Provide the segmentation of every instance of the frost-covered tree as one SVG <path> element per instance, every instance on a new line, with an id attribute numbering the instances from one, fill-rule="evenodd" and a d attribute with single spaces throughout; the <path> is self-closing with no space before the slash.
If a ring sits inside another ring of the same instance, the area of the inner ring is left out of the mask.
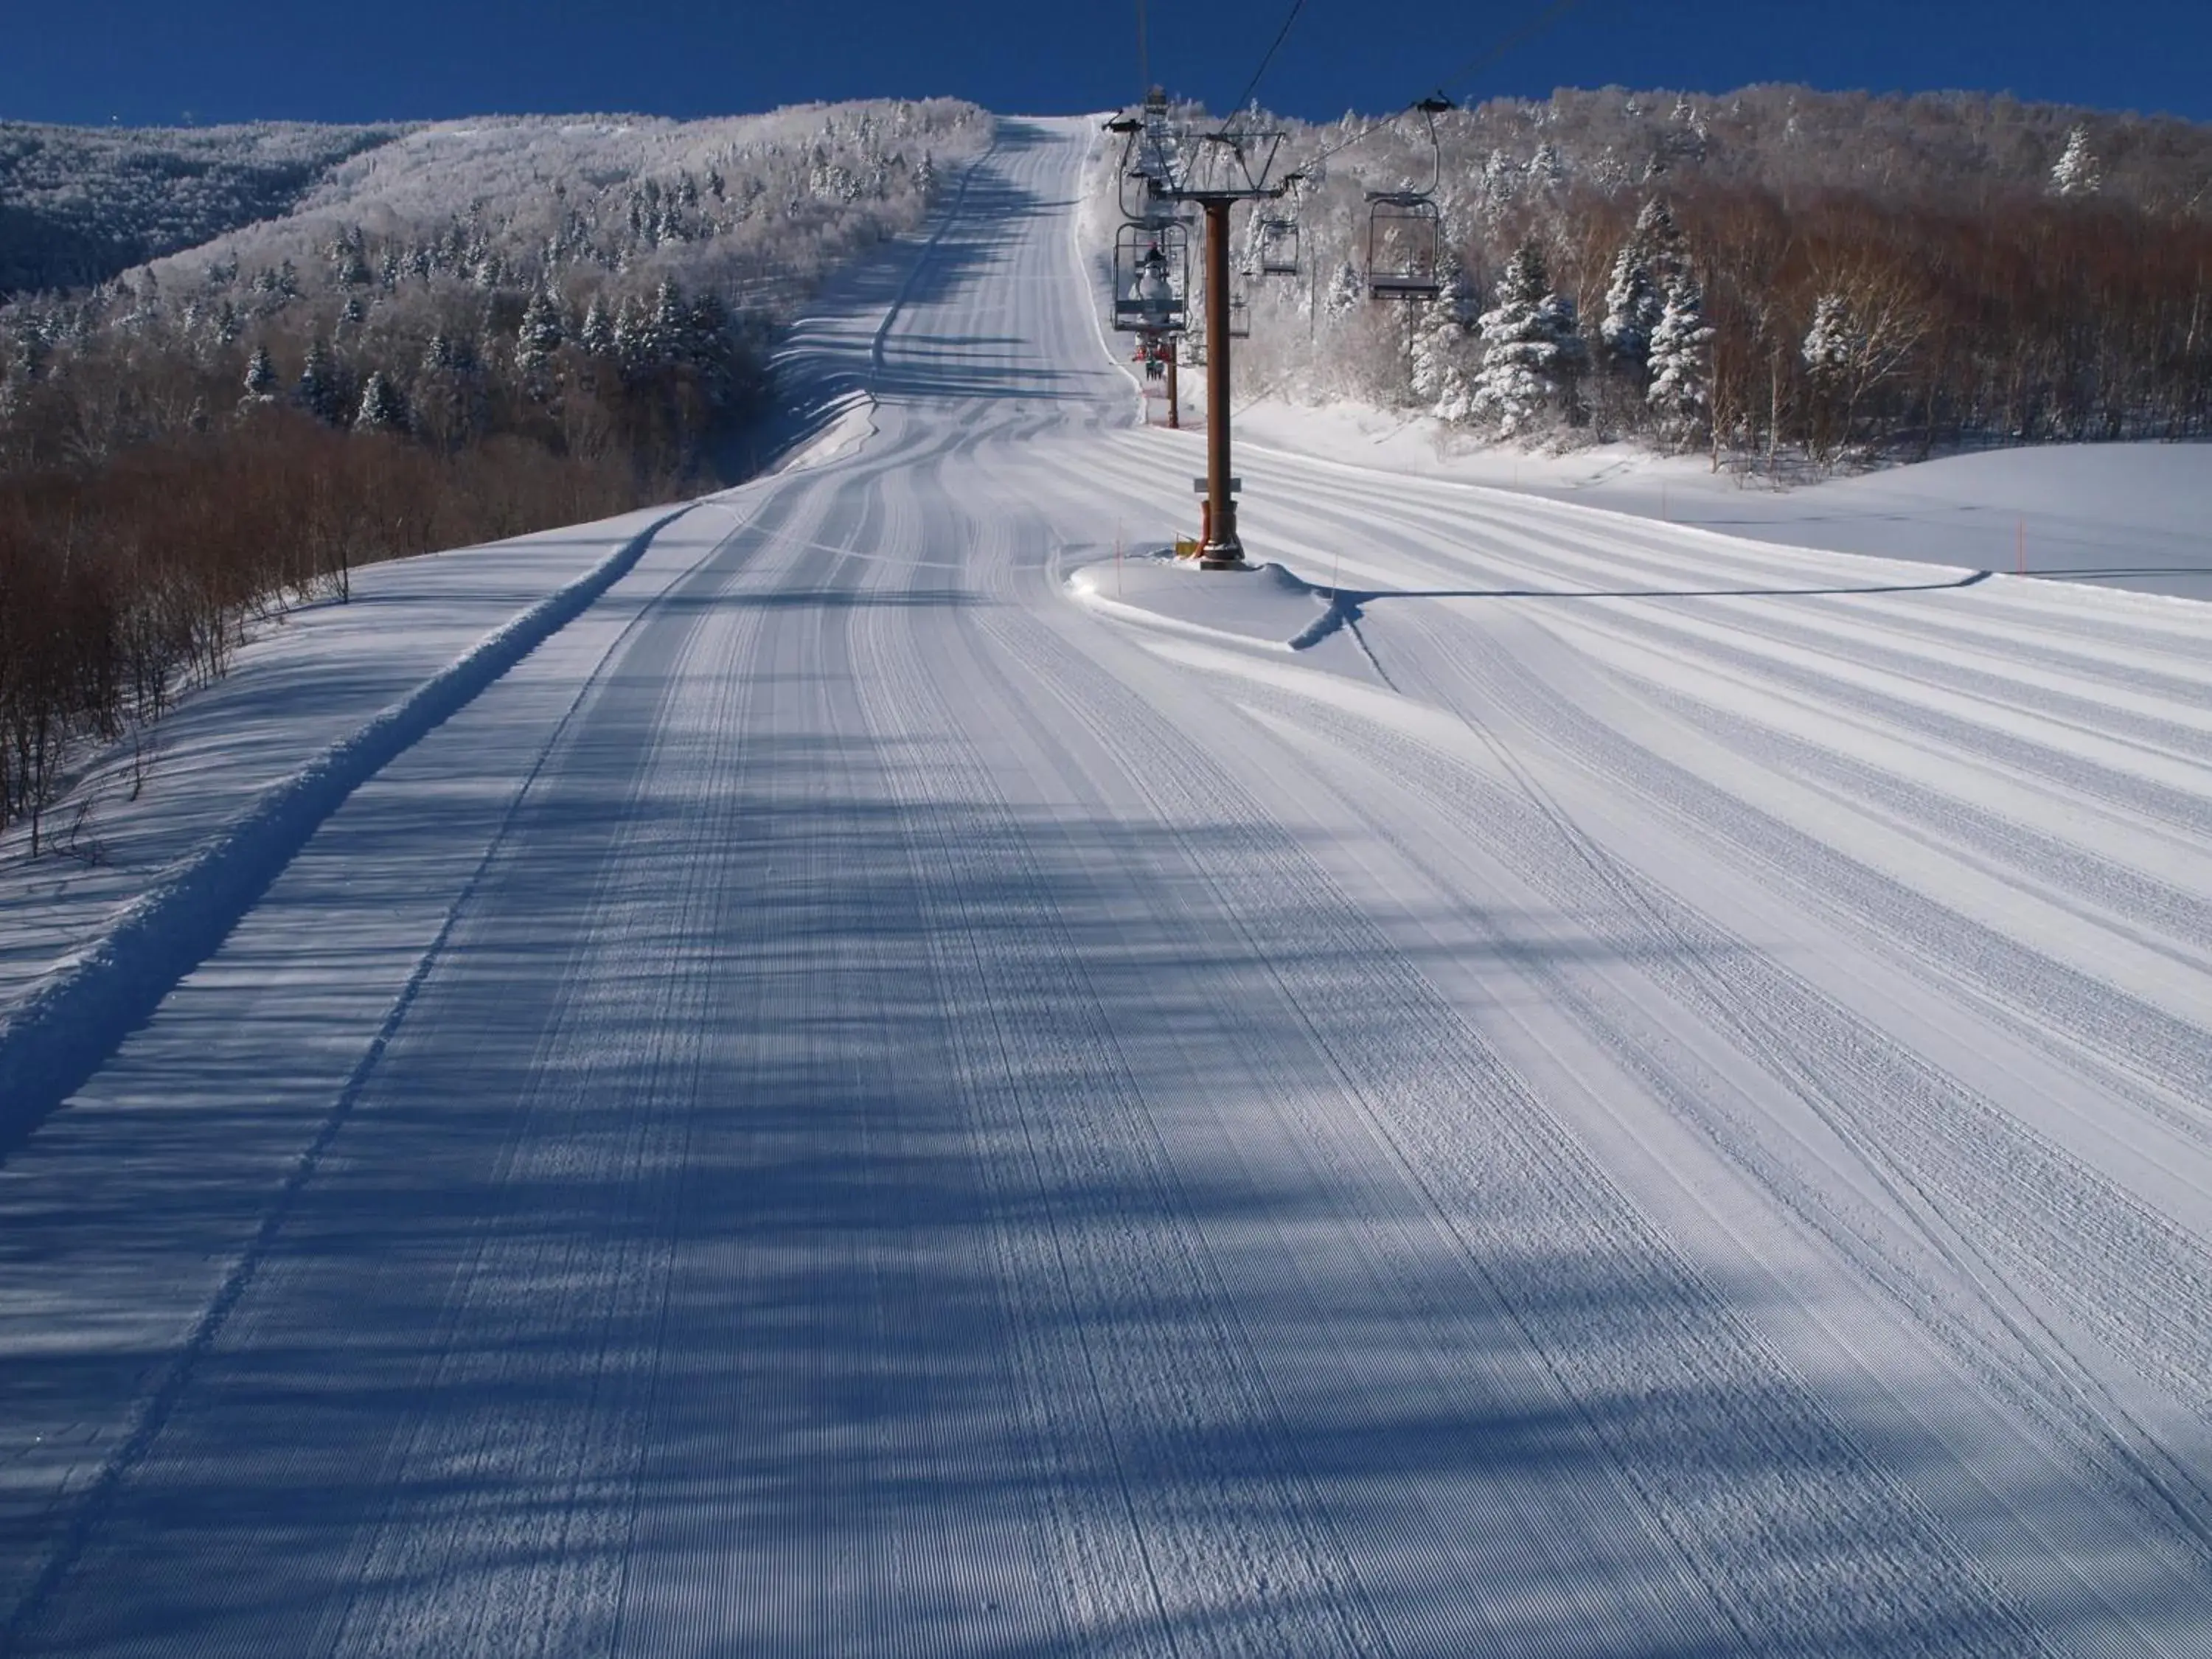
<path id="1" fill-rule="evenodd" d="M 1612 364 L 1629 372 L 1641 372 L 1648 357 L 1652 336 L 1663 310 L 1665 292 L 1672 279 L 1686 273 L 1680 233 L 1664 200 L 1653 198 L 1641 210 L 1631 234 L 1615 256 L 1606 297 L 1607 311 L 1598 331 Z"/>
<path id="2" fill-rule="evenodd" d="M 554 386 L 554 356 L 564 340 L 559 304 L 542 289 L 533 292 L 526 307 L 518 328 L 515 364 L 529 395 L 541 402 L 549 398 Z"/>
<path id="3" fill-rule="evenodd" d="M 1854 439 L 1861 412 L 1876 389 L 1899 374 L 1916 352 L 1932 325 L 1932 314 L 1916 273 L 1895 265 L 1871 264 L 1842 270 L 1816 299 L 1813 319 L 1800 349 L 1814 392 L 1810 446 L 1815 455 L 1827 459 Z"/>
<path id="4" fill-rule="evenodd" d="M 1701 440 L 1709 427 L 1711 345 L 1716 331 L 1705 321 L 1702 287 L 1692 276 L 1684 274 L 1669 280 L 1662 313 L 1651 335 L 1649 363 L 1651 379 L 1646 395 L 1664 437 L 1684 447 Z"/>
<path id="5" fill-rule="evenodd" d="M 340 370 L 325 340 L 319 335 L 310 340 L 300 379 L 295 386 L 294 398 L 299 406 L 319 419 L 332 424 L 342 423 L 345 404 Z"/>
<path id="6" fill-rule="evenodd" d="M 601 296 L 595 294 L 589 303 L 579 331 L 579 344 L 586 354 L 595 357 L 613 356 L 616 349 L 614 321 Z"/>
<path id="7" fill-rule="evenodd" d="M 1522 435 L 1565 406 L 1579 341 L 1572 338 L 1574 320 L 1572 303 L 1550 290 L 1545 261 L 1534 243 L 1528 240 L 1514 253 L 1496 289 L 1497 304 L 1479 319 L 1483 350 L 1470 401 L 1472 415 L 1493 422 L 1503 437 Z"/>
<path id="8" fill-rule="evenodd" d="M 374 432 L 404 432 L 408 424 L 405 402 L 397 386 L 380 372 L 372 372 L 366 382 L 354 422 L 356 430 Z"/>
<path id="9" fill-rule="evenodd" d="M 1832 290 L 1817 296 L 1813 319 L 1801 347 L 1801 356 L 1816 385 L 1826 386 L 1838 386 L 1850 375 L 1853 365 L 1864 349 L 1864 338 L 1846 295 Z"/>
<path id="10" fill-rule="evenodd" d="M 1356 311 L 1365 296 L 1366 288 L 1357 264 L 1348 258 L 1341 263 L 1331 281 L 1324 302 L 1325 313 L 1333 319 L 1343 317 Z"/>
<path id="11" fill-rule="evenodd" d="M 2063 151 L 2051 169 L 2050 181 L 2052 191 L 2063 198 L 2096 193 L 2101 183 L 2101 171 L 2088 145 L 2086 128 L 2077 125 L 2069 131 Z"/>
<path id="12" fill-rule="evenodd" d="M 1470 326 L 1477 312 L 1474 288 L 1456 258 L 1449 258 L 1440 276 L 1440 293 L 1423 307 L 1414 325 L 1411 345 L 1411 387 L 1416 400 L 1435 416 L 1448 422 L 1464 422 L 1474 413 L 1474 381 Z"/>
<path id="13" fill-rule="evenodd" d="M 257 346 L 249 359 L 243 383 L 246 401 L 266 404 L 274 400 L 279 378 L 265 346 Z"/>
<path id="14" fill-rule="evenodd" d="M 1648 254 L 1638 240 L 1632 239 L 1620 248 L 1613 265 L 1606 296 L 1607 311 L 1598 330 L 1609 360 L 1615 366 L 1627 370 L 1640 368 L 1649 356 L 1653 336 L 1665 304 L 1650 266 Z"/>

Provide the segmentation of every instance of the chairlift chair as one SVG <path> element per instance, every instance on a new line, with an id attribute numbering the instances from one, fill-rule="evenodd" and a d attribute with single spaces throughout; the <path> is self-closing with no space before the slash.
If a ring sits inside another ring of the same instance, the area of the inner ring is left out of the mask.
<path id="1" fill-rule="evenodd" d="M 1301 237 L 1298 220 L 1291 216 L 1270 216 L 1262 219 L 1260 228 L 1257 265 L 1261 275 L 1297 276 L 1301 270 Z"/>
<path id="2" fill-rule="evenodd" d="M 1371 297 L 1380 300 L 1432 300 L 1442 291 L 1442 216 L 1434 201 L 1423 191 L 1369 192 L 1368 287 Z"/>
<path id="3" fill-rule="evenodd" d="M 1113 302 L 1114 325 L 1117 331 L 1161 333 L 1180 332 L 1188 325 L 1188 243 L 1186 228 L 1178 222 L 1125 222 L 1117 234 L 1115 252 Z"/>
<path id="4" fill-rule="evenodd" d="M 1231 339 L 1249 338 L 1251 332 L 1250 310 L 1247 298 L 1243 294 L 1232 294 L 1230 298 L 1227 321 L 1227 333 Z"/>
<path id="5" fill-rule="evenodd" d="M 1431 150 L 1431 177 L 1425 188 L 1366 191 L 1370 212 L 1368 252 L 1368 283 L 1370 297 L 1380 300 L 1432 300 L 1442 293 L 1443 252 L 1441 214 L 1434 198 L 1441 179 L 1441 143 L 1436 131 L 1436 116 L 1454 107 L 1450 100 L 1439 94 L 1423 99 L 1411 107 L 1423 116 Z"/>

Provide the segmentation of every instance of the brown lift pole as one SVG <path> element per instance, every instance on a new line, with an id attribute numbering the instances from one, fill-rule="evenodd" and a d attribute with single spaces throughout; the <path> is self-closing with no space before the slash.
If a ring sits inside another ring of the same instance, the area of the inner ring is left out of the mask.
<path id="1" fill-rule="evenodd" d="M 1206 219 L 1206 270 L 1208 471 L 1204 484 L 1206 509 L 1198 562 L 1202 569 L 1249 570 L 1237 527 L 1231 438 L 1231 332 L 1232 307 L 1230 273 L 1230 215 L 1236 202 L 1277 199 L 1285 193 L 1298 175 L 1272 182 L 1269 174 L 1285 134 L 1279 129 L 1228 126 L 1200 135 L 1195 151 L 1188 149 L 1173 125 L 1164 92 L 1155 87 L 1146 97 L 1142 117 L 1117 117 L 1107 128 L 1125 136 L 1123 178 L 1143 180 L 1147 205 L 1196 203 Z M 1124 201 L 1124 212 L 1134 224 L 1146 219 Z M 1173 424 L 1176 381 L 1171 364 L 1169 386 Z M 1117 283 L 1123 280 L 1117 243 Z"/>
<path id="2" fill-rule="evenodd" d="M 1171 429 L 1180 429 L 1178 384 L 1179 346 L 1176 336 L 1170 335 L 1164 337 L 1166 352 L 1165 368 L 1166 395 L 1169 406 L 1167 425 Z"/>
<path id="3" fill-rule="evenodd" d="M 1231 374 L 1229 221 L 1232 197 L 1208 195 L 1200 198 L 1206 219 L 1206 279 L 1207 348 L 1207 473 L 1206 533 L 1199 561 L 1202 569 L 1234 569 L 1244 565 L 1243 550 L 1237 533 L 1231 459 Z"/>

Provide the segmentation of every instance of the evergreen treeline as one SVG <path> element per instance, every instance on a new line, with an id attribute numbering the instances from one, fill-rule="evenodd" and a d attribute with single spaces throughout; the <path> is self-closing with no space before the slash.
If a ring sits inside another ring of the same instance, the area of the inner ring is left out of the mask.
<path id="1" fill-rule="evenodd" d="M 0 826 L 29 818 L 33 853 L 55 843 L 44 816 L 87 744 L 144 743 L 154 721 L 183 690 L 220 673 L 255 617 L 310 597 L 347 593 L 351 569 L 363 562 L 605 516 L 741 471 L 746 430 L 770 398 L 769 349 L 792 306 L 842 258 L 920 222 L 938 187 L 939 161 L 981 147 L 988 119 L 971 106 L 939 102 L 809 112 L 800 133 L 713 155 L 708 165 L 600 180 L 556 175 L 424 222 L 384 210 L 256 228 L 248 240 L 270 259 L 249 265 L 233 250 L 138 270 L 84 291 L 27 296 L 0 310 Z"/>
<path id="2" fill-rule="evenodd" d="M 1424 186 L 1437 158 L 1418 119 L 1293 131 L 1284 166 L 1352 139 L 1295 198 L 1306 263 L 1297 282 L 1246 277 L 1257 327 L 1241 359 L 1259 386 L 1316 400 L 1342 395 L 1419 410 L 1501 438 L 1560 443 L 1630 437 L 1674 448 L 1711 447 L 1717 465 L 1827 466 L 1993 442 L 2203 435 L 2212 429 L 2212 128 L 1960 94 L 1890 100 L 1764 87 L 1720 98 L 1609 91 L 1487 105 L 1438 119 L 1443 292 L 1433 301 L 1394 306 L 1366 298 L 1370 190 Z"/>

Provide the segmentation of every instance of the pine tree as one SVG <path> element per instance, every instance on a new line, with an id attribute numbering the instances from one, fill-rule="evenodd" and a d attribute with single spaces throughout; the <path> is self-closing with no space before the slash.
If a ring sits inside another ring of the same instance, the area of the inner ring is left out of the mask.
<path id="1" fill-rule="evenodd" d="M 256 403 L 273 403 L 278 379 L 275 368 L 265 346 L 257 346 L 249 361 L 244 380 L 244 386 L 246 401 Z"/>
<path id="2" fill-rule="evenodd" d="M 1513 256 L 1497 287 L 1497 305 L 1479 319 L 1484 349 L 1470 399 L 1470 414 L 1494 422 L 1501 436 L 1521 435 L 1564 404 L 1576 351 L 1563 343 L 1572 335 L 1572 305 L 1551 291 L 1541 253 L 1533 242 L 1524 242 Z"/>
<path id="3" fill-rule="evenodd" d="M 300 407 L 330 424 L 341 423 L 345 405 L 340 372 L 326 342 L 319 335 L 310 341 L 301 374 L 295 390 L 295 400 Z"/>
<path id="4" fill-rule="evenodd" d="M 602 297 L 595 294 L 590 302 L 580 330 L 579 343 L 586 353 L 597 358 L 613 356 L 616 349 L 614 323 L 604 303 Z"/>
<path id="5" fill-rule="evenodd" d="M 380 371 L 368 375 L 354 423 L 356 430 L 373 432 L 404 432 L 408 425 L 404 400 L 398 387 Z"/>
<path id="6" fill-rule="evenodd" d="M 1457 258 L 1448 254 L 1437 295 L 1422 308 L 1411 340 L 1411 386 L 1416 398 L 1438 418 L 1453 422 L 1467 421 L 1474 412 L 1474 383 L 1470 360 L 1470 325 L 1476 313 L 1473 287 Z"/>
<path id="7" fill-rule="evenodd" d="M 1668 284 L 1688 272 L 1680 233 L 1663 199 L 1654 198 L 1640 210 L 1633 229 L 1615 258 L 1607 295 L 1607 313 L 1599 327 L 1599 336 L 1613 366 L 1640 374 L 1649 357 L 1652 334 L 1659 323 Z"/>
<path id="8" fill-rule="evenodd" d="M 2102 184 L 2100 167 L 2088 145 L 2086 128 L 2078 125 L 2069 131 L 2063 152 L 2053 167 L 2050 176 L 2052 191 L 2063 197 L 2094 194 Z"/>
<path id="9" fill-rule="evenodd" d="M 1662 318 L 1652 333 L 1650 357 L 1651 377 L 1646 399 L 1658 417 L 1661 431 L 1670 441 L 1685 446 L 1701 441 L 1709 425 L 1710 347 L 1716 331 L 1704 321 L 1702 288 L 1692 276 L 1682 275 L 1668 282 Z"/>
<path id="10" fill-rule="evenodd" d="M 1619 250 L 1613 266 L 1606 297 L 1607 312 L 1600 325 L 1600 337 L 1612 362 L 1616 367 L 1632 371 L 1643 368 L 1650 352 L 1653 334 L 1664 305 L 1651 273 L 1645 250 L 1634 237 Z"/>
<path id="11" fill-rule="evenodd" d="M 735 388 L 732 356 L 731 320 L 727 309 L 719 296 L 709 291 L 691 303 L 685 312 L 681 360 L 695 373 L 710 404 L 719 406 L 727 402 Z"/>
<path id="12" fill-rule="evenodd" d="M 554 388 L 554 355 L 562 343 L 563 333 L 558 305 L 542 288 L 532 295 L 520 323 L 516 348 L 516 367 L 528 394 L 538 402 L 547 401 Z"/>
<path id="13" fill-rule="evenodd" d="M 680 287 L 672 279 L 661 280 L 649 309 L 641 306 L 634 315 L 627 301 L 616 325 L 618 340 L 626 336 L 622 354 L 627 368 L 635 373 L 650 373 L 682 361 L 688 331 L 687 310 Z"/>
<path id="14" fill-rule="evenodd" d="M 1828 292 L 1817 297 L 1813 321 L 1801 347 L 1801 356 L 1816 385 L 1832 386 L 1847 378 L 1864 343 L 1847 298 L 1838 293 Z"/>

